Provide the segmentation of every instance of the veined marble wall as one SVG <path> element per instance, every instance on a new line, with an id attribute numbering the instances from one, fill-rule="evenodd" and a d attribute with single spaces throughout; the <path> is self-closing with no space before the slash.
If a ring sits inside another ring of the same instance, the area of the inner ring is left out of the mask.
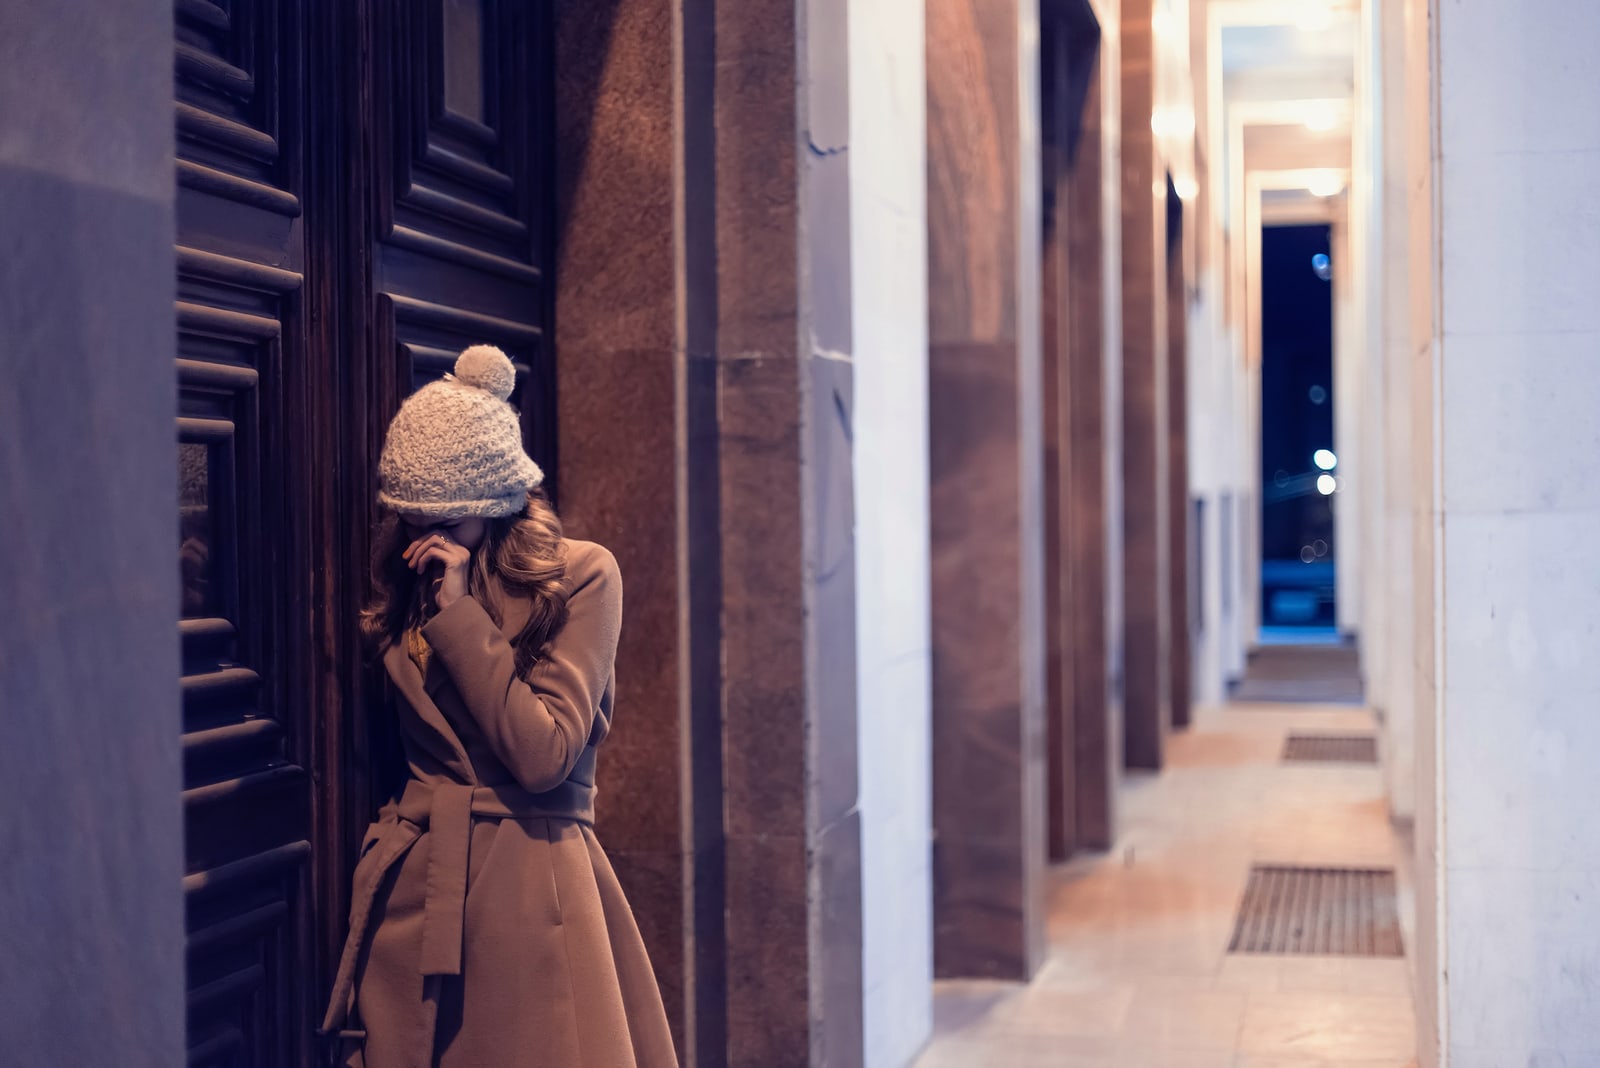
<path id="1" fill-rule="evenodd" d="M 1442 903 L 1442 952 L 1433 964 L 1446 976 L 1442 1060 L 1457 1068 L 1505 1064 L 1584 1064 L 1600 1060 L 1600 925 L 1594 921 L 1600 889 L 1600 821 L 1593 819 L 1595 767 L 1600 764 L 1600 656 L 1600 571 L 1592 561 L 1600 535 L 1600 451 L 1595 448 L 1594 398 L 1600 394 L 1600 313 L 1590 263 L 1600 229 L 1593 184 L 1600 167 L 1600 7 L 1578 0 L 1553 0 L 1537 9 L 1481 4 L 1441 4 L 1434 13 L 1438 278 L 1434 375 L 1438 472 L 1436 528 L 1441 711 L 1433 743 L 1440 781 L 1427 783 L 1444 804 L 1434 858 Z"/>
<path id="2" fill-rule="evenodd" d="M 929 548 L 926 113 L 924 0 L 879 0 L 849 5 L 851 264 L 855 370 L 854 449 L 857 571 L 857 641 L 862 839 L 862 945 L 866 1064 L 871 1068 L 899 1068 L 912 1060 L 932 1029 L 931 646 Z"/>

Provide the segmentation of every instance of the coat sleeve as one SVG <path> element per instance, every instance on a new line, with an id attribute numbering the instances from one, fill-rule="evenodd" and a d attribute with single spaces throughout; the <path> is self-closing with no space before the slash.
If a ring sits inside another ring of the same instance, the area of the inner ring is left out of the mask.
<path id="1" fill-rule="evenodd" d="M 493 751 L 524 789 L 540 794 L 564 783 L 585 751 L 604 692 L 612 675 L 621 621 L 621 580 L 615 560 L 607 550 L 597 547 L 568 572 L 573 582 L 565 622 L 525 680 L 517 676 L 513 649 L 479 602 L 468 595 L 451 604 L 424 626 L 424 637 L 449 673 L 470 714 L 476 719 Z"/>

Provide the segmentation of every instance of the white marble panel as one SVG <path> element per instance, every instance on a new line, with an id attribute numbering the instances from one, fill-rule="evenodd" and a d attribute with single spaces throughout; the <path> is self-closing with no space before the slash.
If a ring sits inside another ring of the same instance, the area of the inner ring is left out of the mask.
<path id="1" fill-rule="evenodd" d="M 857 634 L 862 846 L 865 1063 L 869 1068 L 898 1068 L 913 1057 L 932 1029 L 930 692 L 926 224 L 924 28 L 923 0 L 880 0 L 849 5 L 851 248 L 855 397 L 854 449 L 857 570 Z"/>
<path id="2" fill-rule="evenodd" d="M 1398 820 L 1414 819 L 1417 806 L 1417 731 L 1415 698 L 1414 567 L 1411 557 L 1412 519 L 1409 510 L 1390 510 L 1386 517 L 1386 586 L 1382 608 L 1388 619 L 1387 637 L 1390 671 L 1383 700 L 1385 715 L 1385 767 L 1391 813 Z"/>
<path id="3" fill-rule="evenodd" d="M 1600 573 L 1595 556 L 1600 547 L 1600 510 L 1579 513 L 1495 515 L 1448 514 L 1443 545 L 1446 624 L 1444 649 L 1447 696 L 1489 694 L 1530 706 L 1546 701 L 1568 701 L 1573 717 L 1589 715 L 1600 688 L 1600 658 L 1594 654 L 1600 638 L 1600 601 L 1593 576 Z"/>
<path id="4" fill-rule="evenodd" d="M 1572 818 L 1573 802 L 1591 792 L 1595 767 L 1600 764 L 1600 718 L 1590 713 L 1595 701 L 1576 703 L 1569 697 L 1530 698 L 1498 692 L 1452 688 L 1446 690 L 1445 762 L 1450 770 L 1445 798 L 1451 864 L 1548 871 L 1591 863 L 1600 853 L 1600 821 Z"/>
<path id="5" fill-rule="evenodd" d="M 1441 68 L 1440 77 L 1447 106 L 1441 108 L 1442 134 L 1448 150 L 1493 153 L 1528 151 L 1564 151 L 1600 148 L 1600 109 L 1591 106 L 1600 76 L 1600 56 L 1594 45 L 1600 38 L 1600 5 L 1569 0 L 1532 8 L 1513 4 L 1467 3 L 1445 5 L 1439 17 Z"/>
<path id="6" fill-rule="evenodd" d="M 1442 333 L 1447 343 L 1457 334 L 1520 334 L 1600 331 L 1600 304 L 1592 271 L 1593 251 L 1600 236 L 1600 203 L 1594 195 L 1595 175 L 1600 169 L 1600 150 L 1537 154 L 1464 154 L 1458 161 L 1452 154 L 1456 146 L 1445 142 L 1440 187 L 1443 227 L 1441 238 Z"/>
<path id="7" fill-rule="evenodd" d="M 1586 509 L 1596 507 L 1596 487 L 1600 487 L 1600 419 L 1595 418 L 1595 398 L 1600 395 L 1600 337 L 1600 333 L 1451 336 L 1443 346 L 1444 504 L 1452 513 Z"/>
<path id="8" fill-rule="evenodd" d="M 1560 872 L 1451 868 L 1448 873 L 1449 984 L 1451 1064 L 1586 1065 L 1600 1063 L 1600 1014 L 1595 1008 L 1600 972 L 1600 925 L 1595 922 L 1596 902 L 1600 902 L 1600 871 L 1591 869 Z"/>

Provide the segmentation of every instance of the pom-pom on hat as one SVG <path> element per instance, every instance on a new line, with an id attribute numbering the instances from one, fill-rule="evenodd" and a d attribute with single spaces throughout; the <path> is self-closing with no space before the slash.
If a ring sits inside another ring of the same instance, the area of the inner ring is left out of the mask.
<path id="1" fill-rule="evenodd" d="M 509 358 L 497 347 L 477 344 L 460 353 L 453 374 L 421 388 L 405 400 L 388 429 L 379 464 L 379 503 L 405 516 L 429 521 L 474 516 L 490 518 L 519 514 L 525 509 L 527 492 L 543 483 L 543 472 L 524 450 L 517 413 L 507 402 L 515 384 L 515 370 Z"/>

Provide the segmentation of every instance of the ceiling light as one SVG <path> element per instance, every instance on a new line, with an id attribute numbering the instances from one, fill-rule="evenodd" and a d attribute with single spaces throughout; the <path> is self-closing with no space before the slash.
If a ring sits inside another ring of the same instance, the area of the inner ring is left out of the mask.
<path id="1" fill-rule="evenodd" d="M 1297 24 L 1300 29 L 1309 32 L 1320 32 L 1329 28 L 1333 20 L 1333 14 L 1330 6 L 1321 0 L 1306 0 L 1297 17 Z"/>
<path id="2" fill-rule="evenodd" d="M 1174 180 L 1174 187 L 1179 198 L 1185 201 L 1192 201 L 1198 196 L 1199 190 L 1197 181 L 1191 177 L 1181 177 Z"/>
<path id="3" fill-rule="evenodd" d="M 1310 108 L 1304 120 L 1305 127 L 1312 132 L 1322 133 L 1331 131 L 1338 125 L 1338 116 L 1331 105 L 1324 104 Z"/>
<path id="4" fill-rule="evenodd" d="M 1337 465 L 1337 456 L 1329 449 L 1318 449 L 1314 454 L 1313 459 L 1316 466 L 1323 471 L 1332 471 Z"/>
<path id="5" fill-rule="evenodd" d="M 1192 108 L 1174 109 L 1159 107 L 1153 111 L 1151 118 L 1152 132 L 1159 138 L 1186 138 L 1194 135 L 1196 127 L 1196 121 Z"/>
<path id="6" fill-rule="evenodd" d="M 1315 196 L 1325 198 L 1336 196 L 1345 189 L 1345 178 L 1340 172 L 1334 171 L 1317 173 L 1307 184 L 1308 191 Z"/>
<path id="7" fill-rule="evenodd" d="M 1323 474 L 1318 477 L 1316 485 L 1319 493 L 1325 496 L 1331 496 L 1337 490 L 1337 481 L 1334 476 L 1327 474 Z"/>

